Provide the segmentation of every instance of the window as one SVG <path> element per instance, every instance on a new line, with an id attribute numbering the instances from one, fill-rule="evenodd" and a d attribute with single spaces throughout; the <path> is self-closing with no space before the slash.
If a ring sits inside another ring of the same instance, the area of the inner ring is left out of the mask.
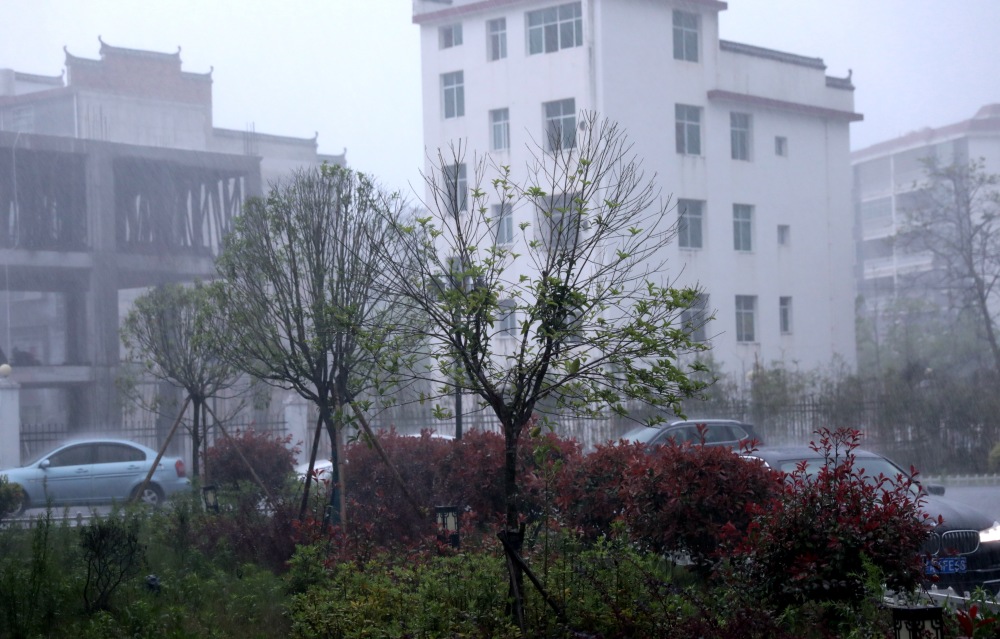
<path id="1" fill-rule="evenodd" d="M 464 116 L 464 75 L 462 71 L 446 73 L 441 75 L 442 81 L 444 116 L 446 118 L 452 118 Z"/>
<path id="2" fill-rule="evenodd" d="M 494 61 L 507 58 L 506 21 L 504 17 L 487 21 L 487 60 Z"/>
<path id="3" fill-rule="evenodd" d="M 782 136 L 775 136 L 775 155 L 783 157 L 787 156 L 788 148 L 788 142 L 786 137 Z"/>
<path id="4" fill-rule="evenodd" d="M 586 219 L 582 214 L 584 205 L 576 200 L 580 194 L 573 193 L 536 198 L 536 205 L 539 210 L 539 224 L 542 234 L 542 240 L 545 248 L 550 251 L 574 251 L 580 239 L 580 231 L 588 228 Z"/>
<path id="5" fill-rule="evenodd" d="M 509 131 L 510 133 L 509 118 L 509 108 L 503 108 L 489 111 L 490 127 L 490 145 L 492 150 L 507 150 L 510 146 Z"/>
<path id="6" fill-rule="evenodd" d="M 507 338 L 515 338 L 517 335 L 518 326 L 516 308 L 516 303 L 512 300 L 502 300 L 499 304 L 501 313 L 500 320 L 500 336 Z"/>
<path id="7" fill-rule="evenodd" d="M 527 12 L 526 16 L 528 36 L 528 47 L 529 55 L 553 52 L 564 49 L 583 45 L 582 12 L 580 1 L 553 7 Z"/>
<path id="8" fill-rule="evenodd" d="M 738 251 L 751 251 L 753 247 L 752 238 L 753 214 L 753 206 L 744 204 L 733 204 L 733 229 L 734 249 Z"/>
<path id="9" fill-rule="evenodd" d="M 790 226 L 786 224 L 781 224 L 777 226 L 777 240 L 779 246 L 786 246 L 790 244 Z"/>
<path id="10" fill-rule="evenodd" d="M 678 245 L 682 248 L 703 248 L 702 236 L 703 222 L 703 212 L 704 202 L 700 201 L 680 199 L 677 206 L 678 210 Z"/>
<path id="11" fill-rule="evenodd" d="M 751 342 L 755 341 L 755 319 L 757 300 L 757 296 L 745 295 L 737 295 L 735 299 L 736 305 L 736 336 L 737 342 Z"/>
<path id="12" fill-rule="evenodd" d="M 439 35 L 439 48 L 444 49 L 462 45 L 462 23 L 441 26 L 438 31 Z"/>
<path id="13" fill-rule="evenodd" d="M 448 213 L 467 210 L 468 197 L 467 166 L 464 163 L 460 164 L 443 166 L 442 175 L 444 182 L 443 188 L 448 199 L 447 204 L 450 209 Z"/>
<path id="14" fill-rule="evenodd" d="M 779 299 L 779 326 L 781 334 L 790 334 L 792 331 L 792 298 L 789 296 L 781 296 Z"/>
<path id="15" fill-rule="evenodd" d="M 576 117 L 575 100 L 571 98 L 543 104 L 545 123 L 545 131 L 547 142 L 547 151 L 557 151 L 575 148 L 576 142 Z"/>
<path id="16" fill-rule="evenodd" d="M 512 210 L 510 204 L 505 204 L 501 205 L 492 205 L 491 211 L 492 217 L 496 225 L 496 244 L 508 244 L 513 243 L 514 239 Z"/>
<path id="17" fill-rule="evenodd" d="M 707 316 L 706 311 L 708 304 L 708 294 L 701 293 L 691 307 L 682 311 L 680 318 L 683 329 L 690 334 L 692 340 L 699 343 L 704 343 L 707 341 L 706 332 L 706 326 L 710 317 Z"/>
<path id="18" fill-rule="evenodd" d="M 678 154 L 701 155 L 700 131 L 701 127 L 701 107 L 678 104 L 675 107 L 676 129 L 676 149 Z"/>
<path id="19" fill-rule="evenodd" d="M 699 18 L 698 14 L 675 10 L 673 14 L 673 37 L 674 59 L 694 62 L 698 62 Z"/>
<path id="20" fill-rule="evenodd" d="M 751 125 L 751 117 L 749 114 L 732 112 L 730 115 L 731 125 L 731 149 L 732 159 L 750 161 Z"/>

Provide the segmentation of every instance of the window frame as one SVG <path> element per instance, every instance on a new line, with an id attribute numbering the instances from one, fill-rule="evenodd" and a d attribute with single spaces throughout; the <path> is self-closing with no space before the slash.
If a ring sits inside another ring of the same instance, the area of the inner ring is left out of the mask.
<path id="1" fill-rule="evenodd" d="M 510 149 L 510 124 L 509 107 L 489 110 L 490 130 L 490 147 L 492 151 L 506 151 Z M 499 135 L 500 142 L 498 145 L 498 136 Z"/>
<path id="2" fill-rule="evenodd" d="M 568 150 L 576 148 L 576 138 L 577 116 L 575 98 L 567 98 L 543 103 L 542 104 L 544 131 L 546 142 L 546 150 L 551 153 Z M 551 111 L 555 108 L 559 108 L 558 114 Z"/>
<path id="3" fill-rule="evenodd" d="M 735 304 L 736 336 L 737 343 L 752 343 L 756 342 L 756 323 L 757 295 L 735 295 Z"/>
<path id="4" fill-rule="evenodd" d="M 775 136 L 775 155 L 779 157 L 788 157 L 788 138 L 785 136 Z"/>
<path id="5" fill-rule="evenodd" d="M 695 302 L 688 308 L 681 311 L 680 318 L 681 325 L 689 334 L 692 341 L 699 343 L 708 343 L 706 327 L 711 318 L 707 316 L 709 297 L 708 293 L 700 292 Z"/>
<path id="6" fill-rule="evenodd" d="M 751 161 L 752 157 L 752 115 L 748 113 L 738 112 L 730 112 L 731 144 L 731 156 L 733 160 L 744 161 Z"/>
<path id="7" fill-rule="evenodd" d="M 486 21 L 487 45 L 487 61 L 491 62 L 501 60 L 507 58 L 507 36 L 506 17 L 501 17 Z"/>
<path id="8" fill-rule="evenodd" d="M 672 16 L 673 34 L 673 56 L 675 60 L 699 63 L 700 53 L 700 30 L 701 22 L 699 14 L 675 9 Z M 685 20 L 693 18 L 693 24 L 684 24 Z"/>
<path id="9" fill-rule="evenodd" d="M 493 204 L 491 207 L 491 216 L 494 221 L 496 230 L 495 235 L 497 245 L 509 245 L 514 243 L 514 233 L 512 205 L 509 203 Z"/>
<path id="10" fill-rule="evenodd" d="M 580 193 L 573 192 L 535 198 L 535 205 L 537 209 L 543 247 L 548 253 L 554 250 L 563 251 L 573 251 L 579 245 L 582 233 L 589 228 L 588 220 L 583 219 L 576 200 L 580 197 Z M 562 222 L 569 216 L 576 217 L 575 223 L 571 220 L 567 223 Z"/>
<path id="11" fill-rule="evenodd" d="M 753 231 L 754 205 L 735 203 L 733 205 L 733 247 L 735 251 L 742 252 L 752 252 L 754 243 Z"/>
<path id="12" fill-rule="evenodd" d="M 675 132 L 676 150 L 678 154 L 685 155 L 702 156 L 701 134 L 703 109 L 699 106 L 677 103 L 675 107 Z"/>
<path id="13" fill-rule="evenodd" d="M 516 301 L 511 299 L 500 300 L 498 305 L 501 310 L 499 321 L 499 336 L 506 339 L 516 339 L 518 330 L 517 308 Z"/>
<path id="14" fill-rule="evenodd" d="M 677 203 L 678 215 L 678 224 L 677 239 L 679 248 L 694 250 L 704 248 L 704 218 L 705 200 L 678 199 Z M 696 211 L 690 210 L 693 204 Z M 696 227 L 692 222 L 697 222 Z"/>
<path id="15" fill-rule="evenodd" d="M 554 53 L 564 49 L 573 48 L 583 45 L 583 23 L 582 2 L 576 1 L 525 12 L 526 42 L 527 56 Z"/>
<path id="16" fill-rule="evenodd" d="M 449 207 L 456 207 L 448 213 L 464 212 L 468 210 L 469 191 L 468 186 L 468 169 L 465 163 L 445 164 L 441 169 L 444 192 L 448 199 L 446 203 Z"/>
<path id="17" fill-rule="evenodd" d="M 779 332 L 784 335 L 792 334 L 793 330 L 793 309 L 791 296 L 779 296 Z"/>
<path id="18" fill-rule="evenodd" d="M 464 70 L 441 73 L 442 101 L 442 110 L 444 119 L 450 119 L 464 117 L 465 113 L 464 105 Z"/>
<path id="19" fill-rule="evenodd" d="M 463 45 L 463 33 L 462 22 L 440 26 L 438 29 L 439 49 L 447 49 Z"/>

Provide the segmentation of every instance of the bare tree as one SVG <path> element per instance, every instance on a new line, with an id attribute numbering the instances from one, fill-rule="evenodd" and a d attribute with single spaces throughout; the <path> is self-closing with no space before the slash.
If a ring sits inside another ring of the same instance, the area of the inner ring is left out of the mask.
<path id="1" fill-rule="evenodd" d="M 909 250 L 923 252 L 933 257 L 933 269 L 927 272 L 925 281 L 944 292 L 949 302 L 960 311 L 969 311 L 976 320 L 992 356 L 994 371 L 1000 373 L 1000 346 L 998 342 L 996 318 L 1000 277 L 1000 197 L 998 190 L 1000 176 L 986 172 L 983 161 L 942 163 L 932 158 L 926 162 L 927 179 L 910 197 L 912 203 L 904 209 L 905 223 L 896 241 Z"/>
<path id="2" fill-rule="evenodd" d="M 292 389 L 316 406 L 319 417 L 309 466 L 313 468 L 321 428 L 325 428 L 331 443 L 333 470 L 330 514 L 334 521 L 344 521 L 337 433 L 352 420 L 350 404 L 379 384 L 379 368 L 374 364 L 383 350 L 395 348 L 394 327 L 405 307 L 395 303 L 392 292 L 378 286 L 388 260 L 395 259 L 387 226 L 395 223 L 402 210 L 400 199 L 382 192 L 369 177 L 343 167 L 326 165 L 317 169 L 299 171 L 286 182 L 272 186 L 267 197 L 248 200 L 217 262 L 221 279 L 217 286 L 219 308 L 231 326 L 223 356 L 235 366 L 270 384 Z M 301 510 L 306 508 L 311 476 L 307 475 Z"/>
<path id="3" fill-rule="evenodd" d="M 467 172 L 463 147 L 453 147 L 449 156 L 438 154 L 439 166 L 426 176 L 428 214 L 409 225 L 398 226 L 405 259 L 384 259 L 388 286 L 417 310 L 421 323 L 409 325 L 409 344 L 422 346 L 416 357 L 430 357 L 437 369 L 416 374 L 437 376 L 442 399 L 457 385 L 495 413 L 505 440 L 504 482 L 506 502 L 504 541 L 515 563 L 523 539 L 518 502 L 517 452 L 522 433 L 534 416 L 568 412 L 585 415 L 627 414 L 630 399 L 663 409 L 663 413 L 679 413 L 681 399 L 697 394 L 704 385 L 689 375 L 701 368 L 695 363 L 684 365 L 685 356 L 704 350 L 681 320 L 681 313 L 698 302 L 698 289 L 676 287 L 664 268 L 664 249 L 673 237 L 674 227 L 666 218 L 670 208 L 643 173 L 623 130 L 593 114 L 582 114 L 580 130 L 552 131 L 545 147 L 537 150 L 524 178 L 516 178 L 510 168 L 475 161 Z M 526 208 L 532 221 L 512 226 L 510 214 Z M 511 582 L 519 582 L 515 566 Z"/>
<path id="4" fill-rule="evenodd" d="M 220 317 L 211 311 L 211 300 L 207 288 L 196 282 L 193 286 L 169 284 L 156 287 L 138 298 L 123 323 L 121 333 L 129 361 L 141 364 L 142 370 L 183 390 L 187 396 L 184 406 L 192 405 L 193 417 L 190 431 L 193 451 L 192 469 L 195 476 L 201 477 L 200 449 L 207 436 L 206 401 L 234 385 L 240 372 L 220 358 L 219 337 L 227 332 Z"/>

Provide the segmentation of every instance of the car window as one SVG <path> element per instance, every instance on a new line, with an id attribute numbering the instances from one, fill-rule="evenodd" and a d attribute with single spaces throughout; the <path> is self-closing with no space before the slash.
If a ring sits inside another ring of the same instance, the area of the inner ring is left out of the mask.
<path id="1" fill-rule="evenodd" d="M 97 451 L 95 463 L 115 463 L 139 461 L 144 461 L 146 456 L 144 452 L 134 447 L 123 444 L 112 444 L 101 444 L 97 446 Z"/>
<path id="2" fill-rule="evenodd" d="M 94 446 L 89 444 L 84 444 L 66 448 L 56 453 L 49 457 L 50 467 L 60 467 L 85 465 L 93 463 L 94 455 Z"/>
<path id="3" fill-rule="evenodd" d="M 721 424 L 708 424 L 705 430 L 705 444 L 729 442 L 736 441 L 729 426 Z"/>
<path id="4" fill-rule="evenodd" d="M 672 439 L 678 444 L 689 443 L 700 443 L 700 436 L 695 427 L 686 425 L 668 429 L 663 438 L 656 443 L 666 443 L 668 439 Z"/>

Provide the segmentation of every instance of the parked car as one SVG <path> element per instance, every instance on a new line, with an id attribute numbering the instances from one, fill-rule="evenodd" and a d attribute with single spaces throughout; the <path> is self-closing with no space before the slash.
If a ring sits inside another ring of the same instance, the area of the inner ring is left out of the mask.
<path id="1" fill-rule="evenodd" d="M 981 586 L 996 593 L 1000 587 L 1000 523 L 993 518 L 971 507 L 946 498 L 944 486 L 918 485 L 923 499 L 923 509 L 934 523 L 931 535 L 923 548 L 929 558 L 925 568 L 939 588 L 952 587 L 959 594 Z M 824 463 L 823 456 L 808 446 L 761 448 L 747 456 L 763 460 L 767 466 L 785 473 L 791 473 L 801 461 L 807 461 L 807 472 L 817 469 Z M 890 478 L 908 474 L 891 460 L 874 452 L 854 449 L 855 468 L 863 468 L 867 476 L 876 477 L 880 474 Z M 944 523 L 936 524 L 940 515 Z"/>
<path id="2" fill-rule="evenodd" d="M 678 444 L 703 444 L 707 446 L 726 446 L 735 450 L 752 441 L 761 443 L 755 433 L 752 425 L 729 419 L 696 419 L 694 420 L 676 421 L 668 424 L 653 426 L 642 425 L 630 431 L 623 436 L 625 440 L 652 445 L 666 444 L 671 440 Z M 704 432 L 704 441 L 702 441 L 702 432 Z"/>
<path id="3" fill-rule="evenodd" d="M 21 487 L 23 499 L 9 514 L 18 514 L 29 507 L 103 504 L 125 500 L 135 495 L 144 503 L 157 505 L 170 496 L 191 489 L 182 458 L 164 456 L 160 461 L 149 483 L 140 495 L 136 495 L 146 477 L 158 452 L 131 441 L 115 439 L 88 439 L 67 443 L 18 468 L 0 470 L 0 475 L 5 475 L 10 483 Z"/>

